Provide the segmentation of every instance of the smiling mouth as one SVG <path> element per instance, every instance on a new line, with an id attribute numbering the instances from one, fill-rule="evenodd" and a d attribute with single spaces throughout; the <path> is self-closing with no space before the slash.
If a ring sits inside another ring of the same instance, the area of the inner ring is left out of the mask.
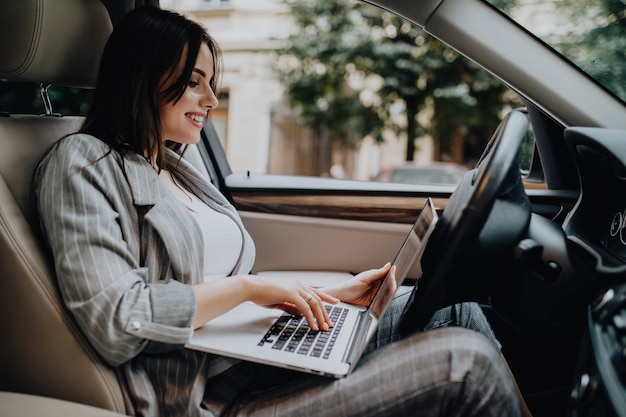
<path id="1" fill-rule="evenodd" d="M 202 123 L 204 122 L 204 118 L 203 116 L 187 114 L 186 117 L 190 118 L 191 120 L 196 122 L 198 123 Z"/>

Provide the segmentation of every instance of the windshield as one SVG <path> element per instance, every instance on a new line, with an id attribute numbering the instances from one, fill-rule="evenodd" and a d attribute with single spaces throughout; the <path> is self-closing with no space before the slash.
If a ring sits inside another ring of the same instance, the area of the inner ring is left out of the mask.
<path id="1" fill-rule="evenodd" d="M 523 26 L 529 31 L 556 50 L 622 100 L 626 102 L 626 8 L 623 1 L 607 0 L 487 0 L 492 4 Z"/>

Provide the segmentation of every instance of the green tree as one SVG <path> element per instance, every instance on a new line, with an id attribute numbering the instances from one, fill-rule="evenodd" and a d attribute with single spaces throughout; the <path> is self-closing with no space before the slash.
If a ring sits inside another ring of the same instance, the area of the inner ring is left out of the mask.
<path id="1" fill-rule="evenodd" d="M 352 87 L 349 82 L 350 78 L 357 78 L 359 74 L 354 62 L 355 53 L 354 48 L 361 48 L 369 35 L 363 30 L 358 30 L 358 23 L 352 20 L 358 17 L 346 6 L 345 2 L 324 0 L 318 1 L 287 0 L 299 30 L 288 38 L 286 47 L 278 51 L 279 58 L 277 69 L 281 80 L 288 90 L 287 100 L 289 105 L 298 110 L 299 119 L 303 124 L 323 130 L 334 139 L 353 144 L 367 134 L 373 134 L 380 139 L 380 125 L 384 121 L 375 106 L 363 103 L 359 98 L 361 91 Z"/>
<path id="2" fill-rule="evenodd" d="M 565 55 L 571 57 L 575 63 L 623 100 L 626 100 L 626 9 L 623 0 L 601 0 L 594 2 L 593 7 L 575 0 L 558 3 L 560 12 L 569 17 L 571 28 L 561 42 L 557 42 Z"/>
<path id="3" fill-rule="evenodd" d="M 287 40 L 285 48 L 280 50 L 277 68 L 279 76 L 287 91 L 287 103 L 297 110 L 301 122 L 334 140 L 356 143 L 368 134 L 382 142 L 385 129 L 407 134 L 406 160 L 413 160 L 416 137 L 427 134 L 439 141 L 441 154 L 447 152 L 460 139 L 468 139 L 464 152 L 454 158 L 457 162 L 471 161 L 480 154 L 491 133 L 483 131 L 483 126 L 497 126 L 502 103 L 502 97 L 506 89 L 497 81 L 451 49 L 423 32 L 420 28 L 375 7 L 347 0 L 285 0 L 290 7 L 298 29 Z M 425 107 L 434 109 L 434 116 L 421 125 L 417 116 Z M 472 139 L 478 142 L 472 147 Z"/>

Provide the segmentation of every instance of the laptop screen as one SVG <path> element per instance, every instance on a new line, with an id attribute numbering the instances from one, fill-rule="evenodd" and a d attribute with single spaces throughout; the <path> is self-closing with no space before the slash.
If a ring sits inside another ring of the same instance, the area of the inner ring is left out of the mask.
<path id="1" fill-rule="evenodd" d="M 370 305 L 370 312 L 378 319 L 384 312 L 389 303 L 393 297 L 397 289 L 403 282 L 415 263 L 417 262 L 418 273 L 417 278 L 421 275 L 421 257 L 423 253 L 429 237 L 434 229 L 439 218 L 432 199 L 429 197 L 407 236 L 396 256 L 392 264 L 396 266 L 395 279 L 388 274 L 384 279 L 379 288 Z"/>

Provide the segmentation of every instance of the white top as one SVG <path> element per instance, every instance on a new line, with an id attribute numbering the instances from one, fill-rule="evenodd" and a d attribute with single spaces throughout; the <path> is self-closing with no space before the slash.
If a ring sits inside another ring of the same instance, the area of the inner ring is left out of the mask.
<path id="1" fill-rule="evenodd" d="M 241 232 L 233 220 L 226 215 L 213 210 L 194 195 L 177 184 L 169 171 L 162 169 L 159 176 L 167 186 L 179 199 L 190 212 L 198 223 L 204 242 L 204 282 L 230 275 L 237 262 L 242 249 L 243 239 Z"/>

